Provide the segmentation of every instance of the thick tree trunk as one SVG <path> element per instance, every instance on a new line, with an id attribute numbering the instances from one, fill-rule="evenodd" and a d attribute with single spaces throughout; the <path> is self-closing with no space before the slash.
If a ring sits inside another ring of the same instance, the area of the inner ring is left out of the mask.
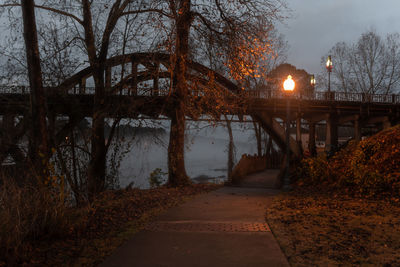
<path id="1" fill-rule="evenodd" d="M 90 64 L 93 69 L 93 75 L 95 86 L 95 91 L 93 107 L 91 142 L 91 157 L 88 168 L 88 197 L 90 201 L 100 192 L 104 190 L 106 169 L 106 157 L 104 131 L 104 121 L 105 119 L 104 110 L 105 87 L 104 76 L 105 69 L 104 64 L 106 57 L 105 51 L 101 59 L 98 58 L 96 52 L 95 38 L 93 28 L 91 9 L 91 2 L 88 0 L 82 0 L 83 16 L 83 23 L 85 31 L 85 42 L 88 53 L 88 57 Z M 101 50 L 107 51 L 107 45 L 103 45 Z"/>
<path id="2" fill-rule="evenodd" d="M 171 122 L 170 139 L 168 150 L 168 184 L 172 186 L 177 186 L 189 184 L 190 182 L 189 178 L 186 173 L 184 161 L 184 143 L 185 121 L 185 100 L 188 95 L 188 90 L 186 82 L 186 72 L 188 53 L 189 37 L 189 33 L 192 21 L 192 18 L 190 10 L 190 0 L 180 0 L 178 16 L 176 21 L 177 33 L 176 37 L 174 71 L 173 69 L 172 94 L 174 101 L 174 112 L 172 112 Z"/>
<path id="3" fill-rule="evenodd" d="M 172 186 L 180 186 L 190 184 L 190 180 L 186 173 L 185 167 L 184 156 L 184 145 L 185 123 L 184 107 L 182 102 L 177 105 L 177 106 L 173 115 L 171 119 L 171 124 L 169 145 L 168 150 L 168 184 Z"/>
<path id="4" fill-rule="evenodd" d="M 40 57 L 38 45 L 37 33 L 34 6 L 34 0 L 22 0 L 21 3 L 23 17 L 24 35 L 26 50 L 28 71 L 30 87 L 32 126 L 30 131 L 31 137 L 29 141 L 29 155 L 31 160 L 38 172 L 39 176 L 48 175 L 46 171 L 47 167 L 49 149 L 48 144 L 48 136 L 46 120 L 46 97 L 42 81 L 42 73 L 40 63 Z"/>
<path id="5" fill-rule="evenodd" d="M 94 108 L 92 122 L 91 151 L 91 159 L 89 163 L 88 174 L 88 195 L 90 202 L 100 192 L 104 190 L 106 173 L 106 148 L 104 132 L 105 121 L 104 104 L 105 92 L 103 75 L 104 71 L 101 67 L 98 67 L 96 72 L 95 79 L 95 83 L 96 87 L 94 99 Z"/>

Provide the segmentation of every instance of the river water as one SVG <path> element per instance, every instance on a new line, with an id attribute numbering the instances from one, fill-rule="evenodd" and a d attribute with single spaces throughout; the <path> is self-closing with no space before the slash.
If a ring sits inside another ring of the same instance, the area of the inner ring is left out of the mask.
<path id="1" fill-rule="evenodd" d="M 213 178 L 209 181 L 221 182 L 227 179 L 227 166 L 228 136 L 224 134 L 222 129 L 213 133 L 202 133 L 194 135 L 191 134 L 186 137 L 185 158 L 186 171 L 190 178 L 197 182 L 202 178 Z M 167 173 L 167 147 L 169 135 L 168 133 L 158 138 L 157 142 L 152 138 L 142 138 L 130 146 L 130 150 L 121 161 L 121 166 L 119 172 L 119 183 L 122 188 L 132 183 L 134 187 L 145 188 L 149 188 L 149 178 L 150 174 L 154 169 L 159 168 L 165 173 Z M 237 162 L 240 158 L 242 154 L 256 154 L 256 141 L 248 134 L 239 133 L 234 137 L 236 150 L 235 156 Z"/>

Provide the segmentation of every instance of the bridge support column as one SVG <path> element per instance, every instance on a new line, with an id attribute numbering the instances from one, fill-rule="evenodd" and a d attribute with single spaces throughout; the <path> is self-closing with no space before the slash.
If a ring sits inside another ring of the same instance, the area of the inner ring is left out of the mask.
<path id="1" fill-rule="evenodd" d="M 159 71 L 160 65 L 158 62 L 155 66 L 154 73 L 153 84 L 153 88 L 152 95 L 154 96 L 158 96 L 159 94 Z"/>
<path id="2" fill-rule="evenodd" d="M 338 123 L 337 116 L 334 114 L 330 114 L 326 122 L 326 140 L 325 145 L 326 143 L 325 149 L 327 152 L 334 151 L 338 146 Z"/>
<path id="3" fill-rule="evenodd" d="M 302 151 L 302 147 L 301 132 L 301 119 L 300 114 L 298 114 L 296 120 L 296 141 L 300 150 Z"/>
<path id="4" fill-rule="evenodd" d="M 315 128 L 316 124 L 310 122 L 309 125 L 309 142 L 308 146 L 311 156 L 316 156 L 317 153 L 316 152 L 315 132 Z"/>
<path id="5" fill-rule="evenodd" d="M 79 83 L 79 94 L 85 94 L 86 88 L 86 78 L 82 78 L 80 82 Z"/>
<path id="6" fill-rule="evenodd" d="M 299 115 L 296 119 L 296 140 L 298 143 L 301 142 L 301 118 Z"/>
<path id="7" fill-rule="evenodd" d="M 6 136 L 11 136 L 11 135 L 14 131 L 15 119 L 15 115 L 13 114 L 6 114 L 3 116 L 3 120 L 2 127 L 3 129 L 6 134 Z"/>
<path id="8" fill-rule="evenodd" d="M 10 113 L 8 114 L 4 114 L 2 120 L 1 130 L 3 134 L 2 135 L 0 141 L 1 149 L 2 149 L 6 148 L 6 152 L 8 150 L 12 142 L 12 135 L 15 131 L 15 115 Z M 5 153 L 0 154 L 0 167 L 3 162 L 4 159 L 8 157 L 6 153 Z"/>
<path id="9" fill-rule="evenodd" d="M 131 72 L 132 76 L 131 81 L 131 85 L 132 89 L 131 89 L 133 97 L 137 95 L 137 74 L 138 64 L 136 62 L 132 61 L 131 64 L 132 69 Z M 128 93 L 130 96 L 129 92 Z"/>
<path id="10" fill-rule="evenodd" d="M 386 117 L 383 121 L 382 123 L 382 127 L 384 130 L 389 128 L 393 125 L 391 125 L 391 120 L 390 122 L 389 118 Z"/>
<path id="11" fill-rule="evenodd" d="M 362 141 L 361 140 L 361 125 L 359 117 L 358 119 L 357 117 L 354 121 L 354 134 L 355 132 L 354 137 L 356 142 Z"/>

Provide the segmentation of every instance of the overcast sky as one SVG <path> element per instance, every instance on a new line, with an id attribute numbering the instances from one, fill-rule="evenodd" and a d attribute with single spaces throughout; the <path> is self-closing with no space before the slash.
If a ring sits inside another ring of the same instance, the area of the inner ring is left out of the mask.
<path id="1" fill-rule="evenodd" d="M 291 19 L 286 20 L 286 25 L 279 25 L 280 32 L 284 34 L 290 46 L 288 59 L 288 63 L 292 64 L 299 68 L 305 69 L 309 73 L 317 73 L 321 72 L 320 59 L 336 43 L 340 41 L 353 42 L 357 40 L 360 35 L 368 29 L 375 28 L 378 33 L 384 36 L 389 33 L 400 32 L 400 0 L 286 0 L 290 8 L 293 12 Z"/>

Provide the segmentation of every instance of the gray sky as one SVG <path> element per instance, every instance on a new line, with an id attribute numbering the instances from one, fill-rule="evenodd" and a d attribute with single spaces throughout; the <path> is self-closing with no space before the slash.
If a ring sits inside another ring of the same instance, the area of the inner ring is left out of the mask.
<path id="1" fill-rule="evenodd" d="M 291 19 L 286 20 L 286 25 L 279 25 L 279 31 L 284 34 L 290 46 L 288 58 L 288 63 L 292 64 L 299 68 L 305 69 L 309 73 L 318 73 L 321 71 L 320 60 L 323 55 L 327 53 L 332 46 L 339 41 L 352 42 L 356 41 L 363 32 L 374 27 L 379 34 L 383 36 L 389 33 L 400 32 L 400 0 L 286 0 L 293 14 Z"/>

